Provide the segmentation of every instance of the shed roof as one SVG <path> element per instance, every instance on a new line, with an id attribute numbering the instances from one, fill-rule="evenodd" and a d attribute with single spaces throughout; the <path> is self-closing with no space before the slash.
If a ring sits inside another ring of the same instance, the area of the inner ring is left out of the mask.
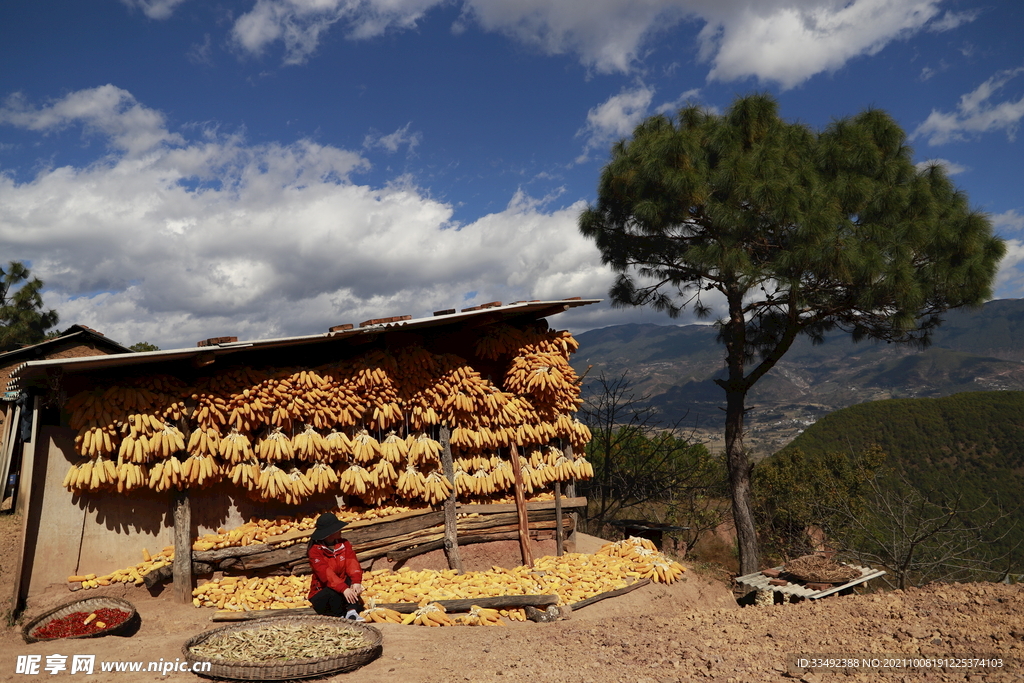
<path id="1" fill-rule="evenodd" d="M 575 299 L 520 301 L 505 305 L 495 302 L 458 311 L 454 309 L 435 312 L 433 316 L 416 319 L 406 316 L 372 319 L 356 325 L 341 325 L 321 334 L 246 341 L 228 341 L 217 343 L 200 342 L 198 347 L 106 356 L 44 360 L 26 362 L 14 369 L 6 390 L 16 391 L 33 379 L 44 376 L 52 369 L 71 374 L 191 359 L 205 365 L 220 356 L 244 352 L 297 347 L 320 344 L 345 338 L 379 334 L 391 330 L 415 331 L 470 322 L 486 325 L 522 317 L 539 319 L 581 306 L 598 303 L 601 299 Z"/>
<path id="2" fill-rule="evenodd" d="M 24 346 L 20 348 L 0 354 L 0 366 L 5 366 L 21 358 L 45 354 L 47 348 L 73 340 L 90 341 L 97 343 L 107 348 L 114 354 L 134 353 L 133 351 L 99 332 L 82 324 L 75 324 L 68 328 L 61 336 L 48 339 L 38 343 Z"/>

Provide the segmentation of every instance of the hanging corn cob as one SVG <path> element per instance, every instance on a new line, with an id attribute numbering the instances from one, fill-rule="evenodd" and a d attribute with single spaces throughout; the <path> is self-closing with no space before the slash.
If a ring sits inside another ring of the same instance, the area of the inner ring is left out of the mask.
<path id="1" fill-rule="evenodd" d="M 577 345 L 570 335 L 531 326 L 521 328 L 499 325 L 489 327 L 476 343 L 477 356 L 504 364 L 503 385 L 492 383 L 463 358 L 411 345 L 391 351 L 374 350 L 355 358 L 320 368 L 256 370 L 236 366 L 201 379 L 192 388 L 172 376 L 155 376 L 81 392 L 68 401 L 72 426 L 77 429 L 76 447 L 87 459 L 70 467 L 64 481 L 70 490 L 115 489 L 125 493 L 145 484 L 157 490 L 207 485 L 223 477 L 261 498 L 296 503 L 313 494 L 343 493 L 371 501 L 386 501 L 392 494 L 437 504 L 455 491 L 466 500 L 505 495 L 512 487 L 512 472 L 506 457 L 508 448 L 525 447 L 529 461 L 523 472 L 528 493 L 540 490 L 553 482 L 592 476 L 592 469 L 583 457 L 570 458 L 546 447 L 555 440 L 570 443 L 580 455 L 590 431 L 571 415 L 578 403 L 579 383 L 567 360 Z M 451 482 L 438 472 L 441 446 L 433 437 L 439 424 L 449 425 L 452 453 L 460 463 Z M 191 430 L 187 443 L 179 428 Z"/>

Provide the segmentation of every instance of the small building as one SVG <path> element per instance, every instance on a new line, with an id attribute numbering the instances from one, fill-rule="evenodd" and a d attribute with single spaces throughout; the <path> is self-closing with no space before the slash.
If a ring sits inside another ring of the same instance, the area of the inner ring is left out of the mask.
<path id="1" fill-rule="evenodd" d="M 453 450 L 471 450 L 490 439 L 492 462 L 500 462 L 499 452 L 569 438 L 578 386 L 567 359 L 575 343 L 568 334 L 549 331 L 546 317 L 599 300 L 575 299 L 487 304 L 469 309 L 439 311 L 428 317 L 396 316 L 337 326 L 322 334 L 253 341 L 225 337 L 209 339 L 193 348 L 103 356 L 29 360 L 14 369 L 7 389 L 30 398 L 31 434 L 24 445 L 21 492 L 25 504 L 23 542 L 17 561 L 16 605 L 79 572 L 104 573 L 138 562 L 141 548 L 157 549 L 176 544 L 174 521 L 183 492 L 187 492 L 192 538 L 257 517 L 308 515 L 342 504 L 345 488 L 284 496 L 255 495 L 225 474 L 262 457 L 253 454 L 272 440 L 294 439 L 302 433 L 345 431 L 347 440 L 363 434 L 381 441 L 394 430 L 406 435 L 439 427 Z M 207 431 L 211 440 L 244 437 L 251 450 L 246 459 L 221 462 L 221 476 L 169 486 L 160 477 L 162 465 L 184 467 L 205 457 Z M 131 405 L 142 404 L 159 392 L 171 393 L 188 391 L 161 407 L 159 428 L 148 437 L 183 439 L 174 454 L 132 459 L 130 441 L 149 429 Z M 98 463 L 109 471 L 114 459 L 127 470 L 141 467 L 146 477 L 139 486 L 135 474 L 100 487 L 73 484 L 84 465 Z M 518 425 L 476 414 L 482 406 L 522 399 Z M 316 462 L 298 455 L 287 466 L 294 481 L 323 466 L 354 469 L 353 463 Z M 558 353 L 514 352 L 515 336 L 520 333 L 547 340 Z M 377 409 L 364 402 L 356 418 L 345 415 L 346 397 L 372 395 Z M 453 389 L 451 377 L 469 378 L 473 391 Z M 307 381 L 309 390 L 285 401 L 286 392 Z M 275 469 L 274 456 L 260 461 L 264 470 Z M 396 366 L 396 356 L 415 365 Z M 109 398 L 115 407 L 98 406 Z"/>
<path id="2" fill-rule="evenodd" d="M 134 353 L 129 349 L 86 325 L 74 324 L 57 337 L 0 354 L 0 388 L 6 386 L 14 370 L 29 361 L 63 359 Z M 2 394 L 3 403 L 0 407 L 0 483 L 4 484 L 0 493 L 6 492 L 9 475 L 18 473 L 20 464 L 20 450 L 16 448 L 18 440 L 18 426 L 13 423 L 18 412 L 18 392 L 9 391 Z M 26 418 L 26 427 L 30 424 Z"/>

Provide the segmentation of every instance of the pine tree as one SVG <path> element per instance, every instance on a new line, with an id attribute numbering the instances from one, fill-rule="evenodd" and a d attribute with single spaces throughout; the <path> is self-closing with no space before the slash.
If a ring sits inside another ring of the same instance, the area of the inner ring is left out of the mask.
<path id="1" fill-rule="evenodd" d="M 47 338 L 47 330 L 57 324 L 59 317 L 55 310 L 44 311 L 40 292 L 44 283 L 37 278 L 30 278 L 30 270 L 20 261 L 11 261 L 6 271 L 0 267 L 0 352 L 11 351 L 25 345 L 38 343 Z M 18 285 L 22 286 L 14 292 L 10 291 Z"/>
<path id="2" fill-rule="evenodd" d="M 801 333 L 820 343 L 825 332 L 836 328 L 849 332 L 855 341 L 864 339 L 924 345 L 948 308 L 981 305 L 988 297 L 1005 244 L 993 234 L 988 216 L 969 207 L 967 197 L 953 185 L 938 164 L 917 170 L 903 129 L 883 111 L 871 110 L 836 121 L 820 132 L 780 119 L 776 102 L 766 94 L 738 98 L 723 115 L 688 106 L 674 120 L 658 115 L 639 124 L 631 139 L 617 143 L 600 177 L 597 203 L 580 214 L 580 232 L 596 241 L 604 262 L 619 274 L 610 294 L 614 306 L 650 306 L 675 318 L 688 307 L 704 318 L 720 306 L 726 313 L 717 319 L 720 342 L 724 343 L 727 377 L 715 381 L 724 389 L 726 406 L 725 444 L 742 574 L 759 570 L 759 553 L 750 500 L 750 465 L 742 442 L 746 392 L 778 362 Z"/>

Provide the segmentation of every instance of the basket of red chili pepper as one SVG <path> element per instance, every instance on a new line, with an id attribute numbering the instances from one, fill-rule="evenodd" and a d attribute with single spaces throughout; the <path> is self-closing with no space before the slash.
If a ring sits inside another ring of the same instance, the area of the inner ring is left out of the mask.
<path id="1" fill-rule="evenodd" d="M 132 603 L 122 599 L 111 597 L 94 597 L 64 604 L 35 618 L 23 627 L 22 634 L 26 643 L 67 638 L 86 638 L 125 633 L 137 619 L 137 612 Z"/>

